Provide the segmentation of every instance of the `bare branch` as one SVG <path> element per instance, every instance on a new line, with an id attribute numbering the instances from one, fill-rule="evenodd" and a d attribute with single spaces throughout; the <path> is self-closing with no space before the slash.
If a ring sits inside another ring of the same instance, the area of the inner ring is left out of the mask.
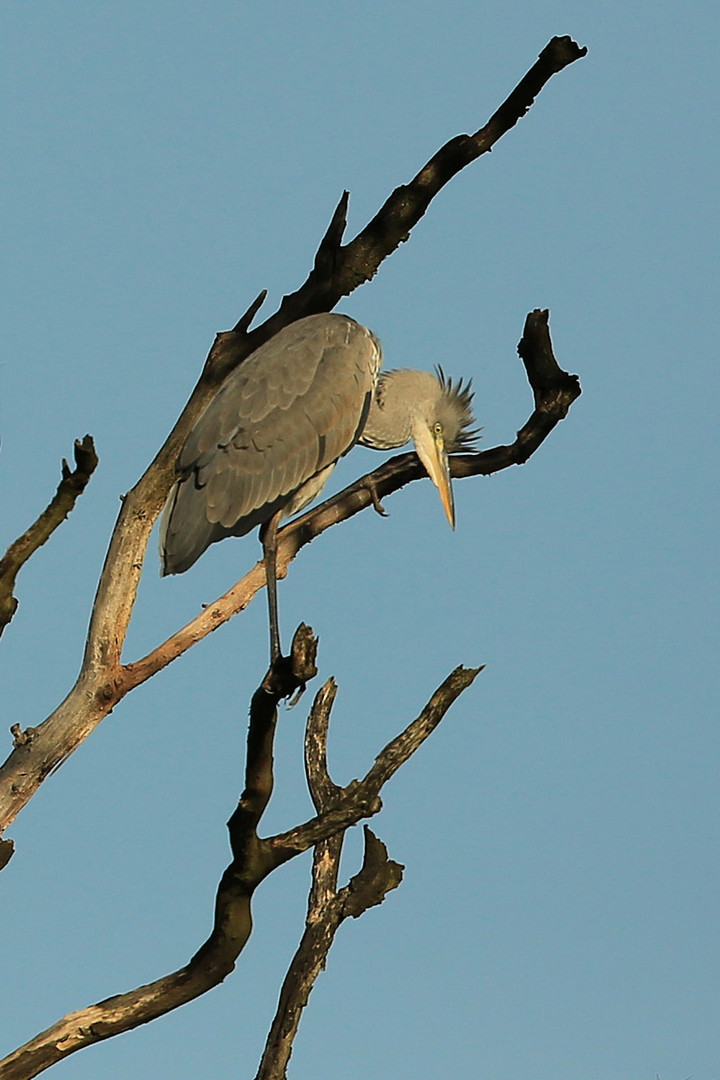
<path id="1" fill-rule="evenodd" d="M 234 327 L 232 332 L 243 334 L 247 332 L 255 316 L 264 302 L 267 296 L 267 289 L 263 289 L 249 307 Z"/>
<path id="2" fill-rule="evenodd" d="M 342 247 L 349 196 L 344 192 L 318 250 L 313 268 L 303 285 L 295 292 L 284 297 L 278 311 L 249 334 L 220 333 L 206 361 L 205 374 L 219 381 L 255 350 L 289 324 L 306 315 L 332 310 L 340 299 L 374 277 L 382 262 L 407 240 L 412 229 L 424 215 L 431 201 L 455 175 L 493 147 L 529 110 L 537 96 L 552 76 L 587 54 L 587 48 L 578 46 L 569 36 L 553 37 L 536 62 L 486 124 L 472 135 L 458 135 L 447 142 L 420 170 L 410 182 L 395 189 L 374 217 L 352 241 Z"/>
<path id="3" fill-rule="evenodd" d="M 250 850 L 254 859 L 260 859 L 265 856 L 257 836 L 257 827 L 270 799 L 273 788 L 273 749 L 278 702 L 298 689 L 304 689 L 306 683 L 318 673 L 315 664 L 317 641 L 308 625 L 301 624 L 294 636 L 289 657 L 281 657 L 269 670 L 265 678 L 252 697 L 247 744 L 247 759 L 245 789 L 239 803 L 228 824 L 235 862 L 244 866 L 246 875 Z"/>
<path id="4" fill-rule="evenodd" d="M 279 701 L 317 673 L 314 662 L 316 643 L 311 630 L 303 624 L 296 633 L 290 655 L 275 669 L 271 669 L 252 698 L 248 736 L 244 792 L 228 824 L 233 858 L 222 877 L 217 892 L 213 932 L 186 966 L 153 982 L 68 1015 L 0 1062 L 0 1080 L 28 1080 L 79 1049 L 142 1025 L 194 999 L 220 983 L 231 972 L 252 931 L 251 900 L 255 889 L 272 868 L 262 841 L 257 838 L 257 828 L 273 788 L 273 742 Z"/>
<path id="5" fill-rule="evenodd" d="M 362 870 L 342 889 L 337 891 L 337 880 L 345 831 L 341 831 L 316 845 L 313 856 L 312 879 L 304 932 L 283 983 L 276 1012 L 255 1080 L 284 1080 L 289 1059 L 302 1014 L 318 975 L 325 967 L 329 951 L 342 921 L 350 915 L 357 917 L 369 907 L 382 902 L 386 893 L 401 882 L 403 868 L 388 859 L 386 847 L 365 826 L 365 854 Z M 308 718 L 305 740 L 305 766 L 309 789 L 318 814 L 328 811 L 342 794 L 342 789 L 333 783 L 327 768 L 327 736 L 330 713 L 336 692 L 334 681 L 330 679 L 318 693 Z"/>
<path id="6" fill-rule="evenodd" d="M 331 678 L 323 686 L 317 694 L 308 718 L 305 737 L 304 758 L 307 783 L 314 806 L 319 813 L 335 803 L 342 790 L 330 777 L 327 764 L 327 742 L 330 714 L 337 692 L 335 681 Z"/>
<path id="7" fill-rule="evenodd" d="M 322 969 L 341 917 L 341 906 L 337 901 L 337 877 L 345 830 L 340 831 L 316 845 L 313 854 L 312 881 L 309 896 L 305 930 L 282 986 L 278 1006 L 255 1080 L 272 1080 L 276 1077 L 283 1078 L 301 1016 L 315 980 Z M 328 809 L 340 790 L 332 781 L 327 770 L 327 738 L 330 714 L 337 690 L 334 680 L 329 679 L 317 693 L 306 724 L 304 757 L 307 782 L 314 805 L 319 814 Z"/>
<path id="8" fill-rule="evenodd" d="M 380 807 L 378 794 L 383 784 L 422 743 L 462 691 L 471 684 L 480 669 L 457 668 L 442 684 L 418 718 L 382 751 L 365 779 L 340 790 L 340 810 L 331 809 L 292 831 L 270 839 L 259 839 L 256 831 L 273 787 L 273 742 L 279 701 L 315 675 L 315 641 L 309 628 L 302 625 L 295 634 L 290 657 L 271 669 L 252 698 L 244 791 L 228 825 L 233 858 L 223 875 L 217 891 L 214 926 L 208 939 L 184 967 L 151 983 L 70 1014 L 0 1061 L 0 1080 L 28 1080 L 76 1051 L 146 1023 L 192 1000 L 219 984 L 232 970 L 252 931 L 251 899 L 258 884 L 276 868 L 314 844 L 328 839 L 362 818 Z M 342 900 L 341 918 L 358 915 L 399 883 L 400 868 L 385 858 L 372 837 L 361 872 L 336 896 Z M 337 872 L 331 868 L 324 871 L 324 890 L 315 891 L 316 902 L 333 892 L 332 875 Z M 319 708 L 331 709 L 332 696 L 325 687 Z"/>
<path id="9" fill-rule="evenodd" d="M 398 187 L 364 229 L 345 246 L 341 246 L 342 229 L 331 227 L 321 246 L 314 268 L 300 289 L 284 298 L 278 312 L 257 330 L 263 340 L 253 341 L 253 349 L 289 323 L 307 314 L 332 310 L 339 300 L 373 277 L 381 264 L 409 235 L 439 191 L 460 171 L 485 153 L 525 115 L 535 98 L 552 76 L 587 54 L 569 36 L 553 38 L 541 52 L 537 61 L 486 124 L 472 135 L 459 135 L 449 141 L 431 158 L 408 184 Z M 330 251 L 331 237 L 336 243 L 334 254 Z"/>
<path id="10" fill-rule="evenodd" d="M 0 870 L 2 870 L 8 863 L 14 852 L 14 843 L 10 840 L 0 839 Z"/>
<path id="11" fill-rule="evenodd" d="M 44 511 L 22 536 L 12 543 L 0 562 L 0 636 L 13 617 L 18 607 L 18 601 L 13 594 L 17 575 L 22 567 L 67 517 L 85 488 L 98 463 L 92 437 L 88 434 L 81 440 L 75 440 L 74 447 L 75 470 L 70 470 L 66 460 L 62 460 L 62 478 L 54 497 Z"/>
<path id="12" fill-rule="evenodd" d="M 385 845 L 365 825 L 364 830 L 365 844 L 363 866 L 347 885 L 336 893 L 333 888 L 324 899 L 320 900 L 319 882 L 328 875 L 337 877 L 343 833 L 316 846 L 313 868 L 313 885 L 305 929 L 282 986 L 277 1009 L 255 1080 L 285 1080 L 287 1067 L 302 1014 L 318 976 L 325 967 L 328 954 L 341 923 L 348 917 L 357 918 L 372 906 L 382 903 L 387 893 L 401 884 L 403 866 L 389 859 Z"/>
<path id="13" fill-rule="evenodd" d="M 459 666 L 446 678 L 417 718 L 382 750 L 372 767 L 361 781 L 353 781 L 341 790 L 341 794 L 328 809 L 296 828 L 264 841 L 272 860 L 278 865 L 340 831 L 381 810 L 380 792 L 385 783 L 420 746 L 436 728 L 447 711 L 460 694 L 469 687 L 482 669 Z"/>

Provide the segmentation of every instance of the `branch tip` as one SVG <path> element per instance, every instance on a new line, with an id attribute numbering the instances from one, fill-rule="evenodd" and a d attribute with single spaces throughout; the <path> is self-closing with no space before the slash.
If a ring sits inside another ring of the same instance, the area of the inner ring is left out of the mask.
<path id="1" fill-rule="evenodd" d="M 349 202 L 349 192 L 345 189 L 334 211 L 329 225 L 318 247 L 310 277 L 331 278 L 335 275 L 344 235 L 347 225 L 347 213 Z"/>
<path id="2" fill-rule="evenodd" d="M 81 440 L 75 440 L 74 447 L 75 470 L 71 470 L 66 458 L 61 459 L 61 480 L 50 503 L 25 533 L 12 543 L 0 561 L 0 636 L 12 619 L 18 607 L 18 601 L 13 595 L 17 574 L 30 557 L 43 545 L 74 508 L 77 499 L 85 489 L 98 463 L 98 459 L 91 436 L 87 435 Z"/>
<path id="3" fill-rule="evenodd" d="M 268 293 L 268 289 L 263 289 L 258 295 L 238 321 L 233 328 L 233 333 L 244 335 L 246 334 L 255 316 L 267 297 Z"/>

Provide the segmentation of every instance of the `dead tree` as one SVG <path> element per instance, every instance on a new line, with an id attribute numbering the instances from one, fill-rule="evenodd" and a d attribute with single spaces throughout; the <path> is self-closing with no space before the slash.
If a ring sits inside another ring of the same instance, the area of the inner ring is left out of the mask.
<path id="1" fill-rule="evenodd" d="M 345 886 L 338 888 L 338 866 L 345 830 L 380 811 L 382 786 L 436 727 L 454 700 L 472 683 L 480 669 L 458 668 L 447 677 L 418 716 L 380 752 L 368 774 L 341 789 L 327 772 L 325 746 L 335 686 L 328 682 L 317 694 L 307 724 L 305 750 L 307 781 L 317 814 L 308 821 L 270 838 L 257 835 L 273 786 L 272 754 L 278 702 L 315 676 L 315 641 L 309 628 L 300 626 L 282 668 L 269 671 L 252 697 L 244 789 L 228 823 L 232 859 L 217 888 L 214 931 L 186 965 L 159 980 L 67 1015 L 0 1062 L 0 1080 L 26 1080 L 79 1049 L 147 1022 L 197 997 L 223 980 L 233 969 L 251 931 L 251 899 L 256 886 L 276 868 L 311 847 L 315 853 L 305 932 L 287 976 L 256 1080 L 283 1078 L 301 1013 L 340 923 L 378 903 L 400 882 L 402 868 L 389 859 L 383 843 L 366 827 L 363 867 Z M 304 285 L 284 298 L 277 311 L 253 330 L 251 325 L 266 295 L 262 292 L 232 330 L 217 335 L 199 379 L 173 430 L 140 480 L 124 498 L 97 588 L 80 675 L 62 703 L 36 728 L 13 724 L 14 747 L 0 770 L 0 832 L 5 831 L 49 774 L 78 747 L 121 699 L 246 606 L 266 581 L 262 561 L 200 614 L 138 660 L 123 663 L 122 654 L 150 533 L 173 482 L 176 458 L 191 427 L 224 378 L 281 328 L 304 316 L 331 310 L 342 297 L 373 277 L 383 260 L 405 240 L 439 190 L 459 171 L 487 151 L 526 113 L 547 80 L 586 53 L 568 37 L 555 38 L 483 128 L 445 143 L 408 184 L 397 188 L 366 227 L 352 240 L 343 245 L 349 194 L 343 193 Z M 528 460 L 581 393 L 578 380 L 558 367 L 550 341 L 547 310 L 528 314 L 518 350 L 534 397 L 533 412 L 510 444 L 452 458 L 453 478 L 487 475 Z M 424 474 L 415 453 L 397 455 L 375 471 L 284 527 L 279 534 L 278 575 L 284 576 L 291 561 L 309 541 Z M 16 578 L 23 565 L 69 513 L 98 463 L 91 437 L 75 442 L 75 470 L 63 462 L 61 483 L 50 505 L 0 560 L 0 635 L 17 610 Z M 0 839 L 0 868 L 12 856 L 12 841 Z"/>

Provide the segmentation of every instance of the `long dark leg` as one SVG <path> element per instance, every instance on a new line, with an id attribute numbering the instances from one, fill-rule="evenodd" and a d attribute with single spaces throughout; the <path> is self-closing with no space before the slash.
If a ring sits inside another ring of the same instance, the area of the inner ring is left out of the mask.
<path id="1" fill-rule="evenodd" d="M 270 640 L 270 654 L 271 666 L 282 655 L 281 651 L 278 614 L 276 565 L 277 533 L 282 516 L 282 511 L 278 511 L 260 531 L 260 537 L 263 547 L 266 576 L 269 616 Z"/>

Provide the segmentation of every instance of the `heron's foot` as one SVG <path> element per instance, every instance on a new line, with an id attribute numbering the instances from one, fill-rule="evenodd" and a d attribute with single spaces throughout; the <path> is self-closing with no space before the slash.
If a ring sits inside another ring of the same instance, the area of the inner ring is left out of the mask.
<path id="1" fill-rule="evenodd" d="M 297 690 L 297 682 L 293 676 L 291 658 L 278 654 L 271 658 L 270 665 L 261 685 L 263 690 L 272 697 L 279 701 L 292 695 Z"/>
<path id="2" fill-rule="evenodd" d="M 364 485 L 370 496 L 373 507 L 380 516 L 386 517 L 390 515 L 385 509 L 382 504 L 375 485 L 372 481 L 366 481 Z"/>
<path id="3" fill-rule="evenodd" d="M 318 674 L 315 663 L 318 641 L 313 634 L 312 629 L 302 623 L 295 632 L 289 657 L 278 653 L 273 659 L 262 684 L 262 689 L 279 700 L 285 699 L 294 695 L 291 705 L 296 704 L 305 689 L 307 682 Z"/>

